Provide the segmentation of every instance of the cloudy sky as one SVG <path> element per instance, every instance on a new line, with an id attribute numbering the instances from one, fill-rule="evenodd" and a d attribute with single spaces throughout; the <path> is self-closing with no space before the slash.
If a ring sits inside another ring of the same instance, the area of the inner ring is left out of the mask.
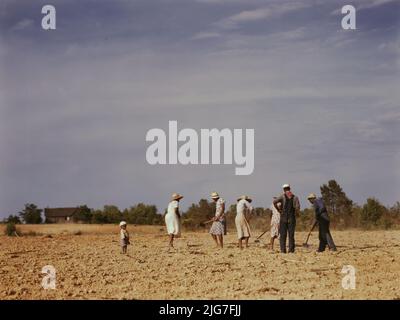
<path id="1" fill-rule="evenodd" d="M 400 0 L 351 0 L 346 1 L 304 0 L 295 1 L 285 0 L 84 0 L 19 1 L 1 0 L 0 9 L 0 218 L 19 211 L 25 203 L 32 202 L 42 207 L 88 205 L 96 209 L 110 203 L 125 208 L 139 202 L 154 203 L 162 211 L 166 206 L 171 192 L 184 193 L 183 208 L 216 190 L 231 204 L 238 195 L 251 194 L 256 206 L 269 206 L 273 195 L 279 193 L 281 184 L 289 182 L 306 207 L 305 194 L 319 191 L 319 186 L 334 177 L 352 199 L 361 205 L 368 196 L 375 196 L 389 206 L 400 199 Z M 255 128 L 255 170 L 251 176 L 235 176 L 233 165 L 195 166 L 150 166 L 146 161 L 146 132 L 153 128 L 167 129 L 169 120 L 178 120 L 178 128 Z M 41 30 L 41 7 L 52 3 L 57 9 L 57 29 L 52 31 Z M 357 8 L 357 30 L 342 30 L 340 8 L 351 3 Z"/>

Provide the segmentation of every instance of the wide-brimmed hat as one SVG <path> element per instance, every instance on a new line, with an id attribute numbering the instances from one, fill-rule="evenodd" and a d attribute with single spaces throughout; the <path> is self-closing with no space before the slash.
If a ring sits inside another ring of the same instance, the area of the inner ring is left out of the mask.
<path id="1" fill-rule="evenodd" d="M 282 189 L 289 188 L 290 188 L 290 184 L 283 184 L 282 187 Z"/>
<path id="2" fill-rule="evenodd" d="M 121 221 L 119 225 L 119 226 L 123 226 L 128 224 L 124 221 Z"/>
<path id="3" fill-rule="evenodd" d="M 219 194 L 216 192 L 212 192 L 211 194 L 211 198 L 214 199 L 220 198 Z"/>
<path id="4" fill-rule="evenodd" d="M 317 197 L 315 193 L 310 193 L 307 198 L 308 200 L 312 199 L 316 199 Z"/>
<path id="5" fill-rule="evenodd" d="M 251 197 L 246 195 L 244 195 L 240 196 L 237 200 L 237 201 L 244 200 L 248 201 L 252 201 Z"/>
<path id="6" fill-rule="evenodd" d="M 183 196 L 178 193 L 173 193 L 171 198 L 173 199 L 171 200 L 179 200 L 183 198 Z"/>

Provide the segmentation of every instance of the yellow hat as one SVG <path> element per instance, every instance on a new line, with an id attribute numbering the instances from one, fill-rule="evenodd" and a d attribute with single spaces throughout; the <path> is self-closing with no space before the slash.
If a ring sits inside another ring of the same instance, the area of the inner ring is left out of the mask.
<path id="1" fill-rule="evenodd" d="M 183 198 L 183 196 L 178 193 L 173 193 L 172 196 L 172 200 L 179 200 Z"/>
<path id="2" fill-rule="evenodd" d="M 214 199 L 216 199 L 220 197 L 218 193 L 216 192 L 212 192 L 211 194 L 211 198 Z"/>
<path id="3" fill-rule="evenodd" d="M 317 197 L 315 193 L 310 193 L 307 198 L 308 199 L 316 199 Z"/>
<path id="4" fill-rule="evenodd" d="M 237 200 L 238 201 L 243 200 L 252 201 L 252 199 L 250 197 L 246 195 L 244 195 L 240 196 Z"/>

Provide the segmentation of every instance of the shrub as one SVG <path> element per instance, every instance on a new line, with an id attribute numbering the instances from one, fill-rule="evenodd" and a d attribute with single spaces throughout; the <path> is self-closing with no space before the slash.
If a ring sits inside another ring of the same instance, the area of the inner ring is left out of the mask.
<path id="1" fill-rule="evenodd" d="M 379 224 L 382 228 L 386 230 L 390 229 L 393 225 L 393 223 L 391 219 L 390 218 L 390 217 L 385 216 L 380 219 Z"/>
<path id="2" fill-rule="evenodd" d="M 13 222 L 8 222 L 6 225 L 5 234 L 8 236 L 15 236 L 17 230 L 16 228 L 16 224 Z"/>

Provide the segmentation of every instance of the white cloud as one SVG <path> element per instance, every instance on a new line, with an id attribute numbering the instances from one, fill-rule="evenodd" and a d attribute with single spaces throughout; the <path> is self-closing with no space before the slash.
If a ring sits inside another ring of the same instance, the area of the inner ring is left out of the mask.
<path id="1" fill-rule="evenodd" d="M 386 42 L 382 43 L 378 46 L 378 50 L 384 52 L 395 54 L 400 54 L 400 42 L 396 41 L 391 41 L 393 42 Z"/>
<path id="2" fill-rule="evenodd" d="M 353 4 L 357 10 L 369 9 L 378 7 L 389 3 L 393 3 L 399 0 L 362 0 L 358 5 L 358 2 Z M 342 7 L 338 8 L 331 12 L 331 15 L 337 15 L 341 14 L 341 9 Z"/>
<path id="3" fill-rule="evenodd" d="M 262 20 L 266 20 L 272 17 L 278 17 L 287 13 L 303 9 L 311 5 L 310 4 L 300 3 L 285 3 L 281 4 L 272 5 L 267 7 L 258 8 L 253 10 L 247 10 L 223 19 L 215 23 L 215 25 L 223 29 L 233 29 L 237 28 L 240 24 Z"/>
<path id="4" fill-rule="evenodd" d="M 199 40 L 212 38 L 216 38 L 221 36 L 221 34 L 217 32 L 201 32 L 196 34 L 191 38 L 194 40 Z"/>
<path id="5" fill-rule="evenodd" d="M 230 4 L 247 3 L 245 4 L 252 3 L 258 3 L 261 1 L 259 0 L 196 0 L 196 2 L 210 4 Z"/>
<path id="6" fill-rule="evenodd" d="M 31 27 L 34 23 L 35 22 L 31 19 L 24 19 L 20 21 L 15 25 L 10 29 L 17 31 L 20 30 L 28 29 L 27 28 Z"/>
<path id="7" fill-rule="evenodd" d="M 378 117 L 378 121 L 381 123 L 388 124 L 396 124 L 396 125 L 400 123 L 400 111 L 394 111 L 396 112 L 392 112 L 384 114 Z"/>
<path id="8" fill-rule="evenodd" d="M 362 4 L 357 7 L 357 9 L 361 10 L 362 9 L 368 9 L 378 7 L 382 5 L 389 4 L 387 3 L 392 3 L 399 0 L 372 0 L 374 1 L 366 2 L 364 1 Z"/>
<path id="9" fill-rule="evenodd" d="M 295 9 L 279 9 L 276 1 L 264 1 L 263 9 L 242 11 L 255 6 L 232 6 L 217 19 L 210 3 L 210 15 L 196 17 L 195 26 L 187 25 L 187 14 L 182 25 L 174 18 L 174 27 L 159 38 L 172 40 L 166 44 L 154 36 L 154 25 L 142 25 L 134 19 L 128 23 L 153 32 L 140 34 L 144 39 L 111 37 L 106 41 L 100 41 L 84 28 L 70 29 L 59 51 L 48 53 L 56 44 L 37 41 L 29 47 L 18 37 L 0 47 L 0 53 L 6 51 L 4 71 L 0 77 L 0 150 L 4 151 L 0 165 L 1 189 L 0 196 L 1 214 L 16 211 L 24 201 L 32 201 L 41 206 L 86 203 L 92 207 L 114 202 L 122 208 L 136 202 L 156 203 L 162 211 L 172 190 L 185 190 L 185 206 L 208 194 L 210 189 L 220 189 L 227 201 L 244 192 L 252 193 L 259 205 L 270 205 L 270 197 L 279 191 L 281 183 L 289 180 L 302 196 L 334 176 L 359 202 L 371 193 L 390 203 L 400 193 L 379 193 L 383 185 L 400 181 L 398 166 L 392 155 L 398 148 L 399 99 L 398 76 L 388 68 L 375 74 L 369 70 L 383 61 L 393 63 L 385 54 L 398 50 L 395 25 L 388 37 L 373 38 L 374 34 L 357 32 L 357 45 L 349 45 L 348 33 L 336 32 L 337 28 L 320 22 L 327 17 L 312 15 L 313 9 L 300 11 L 301 18 L 309 14 L 317 20 L 313 27 L 286 18 L 284 30 L 268 30 L 264 33 L 234 32 L 216 27 L 202 29 L 224 16 L 239 28 L 244 24 L 271 19 Z M 248 178 L 239 178 L 233 175 L 230 167 L 186 167 L 182 166 L 152 167 L 145 163 L 145 132 L 154 127 L 165 128 L 168 120 L 178 120 L 179 127 L 206 128 L 256 128 L 256 174 Z M 219 39 L 213 42 L 181 41 L 181 29 L 187 27 L 186 39 Z M 109 33 L 127 29 L 124 18 Z M 201 0 L 205 2 L 228 4 L 229 0 Z M 78 37 L 72 36 L 73 30 L 86 30 Z M 388 154 L 387 159 L 376 159 L 375 154 Z M 377 104 L 384 99 L 388 105 Z M 246 0 L 232 0 L 244 4 Z"/>
<path id="10" fill-rule="evenodd" d="M 386 137 L 386 133 L 384 129 L 375 122 L 369 121 L 365 121 L 363 122 L 355 123 L 354 126 L 355 139 L 356 138 L 370 143 L 375 142 L 384 142 Z"/>

